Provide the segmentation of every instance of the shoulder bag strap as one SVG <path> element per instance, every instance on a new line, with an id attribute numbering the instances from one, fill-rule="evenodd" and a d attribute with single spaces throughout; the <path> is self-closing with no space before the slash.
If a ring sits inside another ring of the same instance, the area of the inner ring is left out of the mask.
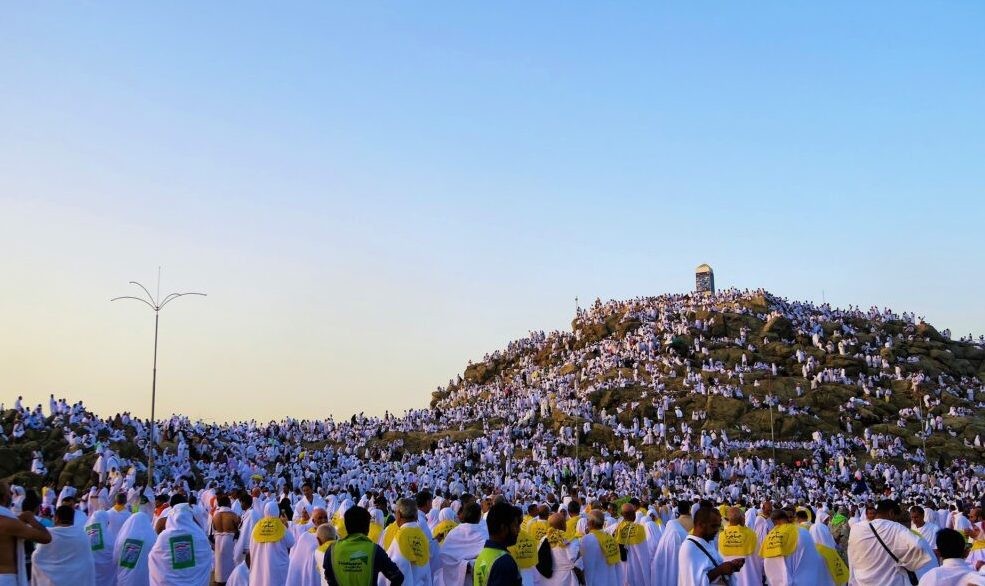
<path id="1" fill-rule="evenodd" d="M 880 544 L 889 555 L 895 563 L 899 564 L 899 558 L 890 550 L 876 530 L 874 526 L 870 522 L 868 525 L 870 529 Z"/>
<path id="2" fill-rule="evenodd" d="M 696 541 L 690 539 L 686 539 L 686 541 L 690 542 L 701 550 L 708 558 L 712 563 L 713 569 L 719 567 L 719 562 L 708 552 L 706 548 Z M 724 575 L 727 584 L 731 584 L 731 575 Z"/>
<path id="3" fill-rule="evenodd" d="M 905 572 L 911 585 L 915 586 L 918 582 L 918 580 L 915 573 L 902 566 L 899 566 L 899 558 L 889 549 L 870 521 L 869 525 L 870 529 L 886 552 L 888 553 L 896 565 Z"/>

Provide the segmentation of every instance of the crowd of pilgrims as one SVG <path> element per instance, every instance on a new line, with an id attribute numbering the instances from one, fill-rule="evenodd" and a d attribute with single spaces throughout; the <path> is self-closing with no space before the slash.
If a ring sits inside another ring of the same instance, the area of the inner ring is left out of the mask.
<path id="1" fill-rule="evenodd" d="M 187 491 L 181 486 L 155 496 L 150 489 L 123 492 L 94 488 L 84 495 L 67 486 L 57 493 L 18 490 L 0 482 L 0 585 L 77 585 L 230 585 L 460 586 L 583 585 L 601 586 L 792 585 L 828 586 L 985 585 L 985 525 L 981 504 L 962 499 L 948 503 L 917 498 L 904 508 L 895 499 L 817 504 L 798 499 L 714 501 L 695 494 L 689 499 L 646 500 L 573 490 L 560 497 L 550 491 L 542 502 L 511 503 L 504 495 L 442 495 L 425 489 L 393 502 L 376 491 L 322 495 L 306 482 L 299 491 L 277 493 L 266 488 Z"/>
<path id="2" fill-rule="evenodd" d="M 883 497 L 925 508 L 929 526 L 955 527 L 974 538 L 959 520 L 985 495 L 980 437 L 964 437 L 969 459 L 945 463 L 907 446 L 902 434 L 876 433 L 861 424 L 860 407 L 887 400 L 902 380 L 916 400 L 899 414 L 898 426 L 921 439 L 955 433 L 943 418 L 973 416 L 983 408 L 981 380 L 944 374 L 931 378 L 907 355 L 889 363 L 883 350 L 917 338 L 920 317 L 872 308 L 843 310 L 777 298 L 762 291 L 729 290 L 713 296 L 671 295 L 596 304 L 578 311 L 572 332 L 535 332 L 482 360 L 501 367 L 494 377 L 459 376 L 437 391 L 432 407 L 376 417 L 213 424 L 175 415 L 154 427 L 126 413 L 102 420 L 79 404 L 50 398 L 47 410 L 15 402 L 13 423 L 0 427 L 0 445 L 23 441 L 28 431 L 65 430 L 65 462 L 94 453 L 91 488 L 56 485 L 48 475 L 45 454 L 36 450 L 30 470 L 47 480 L 35 510 L 46 524 L 58 519 L 59 504 L 69 495 L 77 530 L 98 525 L 110 562 L 94 562 L 98 585 L 121 573 L 120 583 L 188 584 L 165 570 L 191 576 L 206 563 L 218 582 L 248 574 L 251 584 L 285 584 L 288 561 L 345 535 L 344 512 L 357 504 L 371 513 L 371 531 L 386 530 L 400 503 L 414 502 L 428 543 L 430 574 L 412 583 L 459 584 L 462 580 L 445 581 L 439 523 L 458 523 L 489 536 L 482 523 L 464 523 L 461 513 L 475 500 L 485 517 L 497 499 L 514 504 L 549 527 L 562 522 L 575 580 L 601 584 L 677 584 L 661 573 L 681 549 L 659 555 L 662 536 L 676 523 L 691 532 L 699 502 L 712 503 L 731 528 L 736 505 L 761 542 L 766 536 L 755 512 L 767 511 L 763 522 L 784 524 L 781 506 L 774 520 L 764 501 L 810 510 L 812 527 L 830 527 L 832 550 L 846 556 L 848 532 L 840 541 L 835 527 L 864 523 L 867 504 Z M 809 439 L 775 441 L 753 435 L 747 427 L 708 428 L 704 396 L 745 400 L 749 409 L 816 418 L 800 398 L 830 385 L 847 385 L 857 391 L 839 408 L 843 425 L 838 433 L 813 432 Z M 120 565 L 122 525 L 110 521 L 126 513 L 132 520 L 127 529 L 173 557 L 159 537 L 172 530 L 207 535 L 208 556 L 195 554 L 192 568 L 174 568 L 174 560 Z M 795 338 L 811 343 L 781 365 L 760 360 L 759 348 L 769 343 L 744 327 L 735 332 L 715 327 L 724 313 L 789 320 Z M 590 542 L 592 512 L 602 513 L 601 532 L 614 535 L 623 555 L 611 580 L 592 577 L 586 548 L 579 557 L 576 542 Z M 264 562 L 238 563 L 251 550 L 252 525 L 272 515 L 287 524 L 274 570 Z M 144 486 L 145 458 L 126 458 L 114 447 L 129 441 L 156 452 L 153 486 Z M 763 584 L 757 548 L 749 565 L 730 579 L 724 572 L 715 580 Z M 863 361 L 867 368 L 854 375 L 824 366 L 826 356 L 847 356 Z M 592 326 L 612 321 L 636 324 L 623 335 L 586 339 Z M 623 389 L 638 389 L 623 403 L 599 409 L 591 397 Z M 767 387 L 770 377 L 797 378 L 795 396 L 782 398 Z M 619 522 L 640 523 L 647 537 L 640 543 L 621 543 Z M 778 464 L 765 455 L 771 448 L 811 454 L 794 465 Z M 523 583 L 568 584 L 564 571 L 553 577 L 522 568 Z M 410 448 L 400 436 L 427 433 L 429 446 Z M 373 538 L 398 562 L 400 540 Z M 553 547 L 562 542 L 531 531 L 528 518 L 521 532 Z M 632 498 L 633 520 L 613 504 L 619 496 Z M 723 348 L 742 352 L 735 364 L 713 358 Z M 27 492 L 14 486 L 11 511 L 22 509 Z M 309 532 L 324 514 L 336 533 Z M 218 513 L 235 514 L 221 525 L 233 531 L 213 531 Z M 630 554 L 641 543 L 647 544 L 646 564 Z M 598 428 L 611 431 L 614 442 L 597 441 Z M 768 310 L 757 310 L 751 300 L 768 299 Z M 890 322 L 903 325 L 894 335 L 882 326 Z M 854 584 L 877 584 L 861 580 L 848 563 Z M 985 340 L 968 337 L 961 341 L 983 347 Z M 455 567 L 473 574 L 474 561 Z M 792 583 L 767 574 L 768 584 Z M 789 525 L 797 525 L 796 512 L 787 511 Z M 155 567 L 168 576 L 155 581 Z M 935 535 L 923 536 L 933 550 Z"/>

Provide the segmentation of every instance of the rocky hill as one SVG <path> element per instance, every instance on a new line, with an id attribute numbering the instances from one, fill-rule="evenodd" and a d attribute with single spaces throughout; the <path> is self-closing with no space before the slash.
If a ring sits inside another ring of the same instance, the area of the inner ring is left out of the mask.
<path id="1" fill-rule="evenodd" d="M 65 462 L 64 455 L 70 450 L 65 434 L 72 430 L 81 436 L 87 432 L 85 424 L 49 425 L 43 429 L 26 429 L 23 438 L 14 439 L 11 432 L 15 422 L 19 419 L 18 413 L 12 409 L 0 413 L 0 422 L 8 438 L 8 443 L 0 445 L 0 477 L 14 484 L 38 488 L 44 479 L 30 472 L 34 451 L 41 451 L 47 471 L 47 480 L 53 480 L 60 486 L 69 485 L 86 488 L 91 485 L 93 467 L 98 456 L 92 449 L 85 449 L 80 457 Z M 107 433 L 98 433 L 95 439 L 108 445 L 123 458 L 142 458 L 141 451 L 135 442 L 135 435 L 132 431 L 126 434 L 127 441 L 110 442 Z"/>
<path id="2" fill-rule="evenodd" d="M 404 419 L 378 420 L 379 431 L 360 448 L 376 450 L 400 444 L 399 453 L 425 453 L 438 438 L 460 443 L 490 435 L 490 430 L 508 427 L 556 442 L 559 455 L 625 457 L 627 448 L 650 462 L 670 456 L 701 456 L 701 447 L 720 449 L 722 454 L 773 455 L 786 462 L 816 457 L 815 432 L 826 438 L 842 436 L 856 458 L 919 462 L 925 444 L 930 463 L 947 465 L 956 458 L 982 460 L 985 435 L 985 345 L 982 340 L 955 340 L 911 314 L 874 309 L 840 309 L 787 300 L 764 291 L 725 291 L 713 296 L 667 295 L 595 304 L 579 311 L 568 332 L 535 332 L 467 366 L 463 373 L 435 392 L 424 417 L 440 431 L 426 434 Z M 51 480 L 87 487 L 96 456 L 90 447 L 80 459 L 64 463 L 67 426 L 27 431 L 23 437 L 0 445 L 0 476 L 31 487 L 42 479 L 29 473 L 32 450 L 42 450 Z M 133 430 L 126 428 L 126 441 L 110 441 L 104 429 L 95 438 L 111 446 L 122 458 L 140 458 Z M 20 415 L 11 409 L 0 416 L 7 438 Z M 334 443 L 331 439 L 312 443 L 309 437 L 302 449 L 315 449 Z M 667 435 L 644 433 L 662 421 Z M 511 456 L 518 459 L 533 455 L 518 448 Z M 82 436 L 87 430 L 78 424 L 70 428 Z M 106 420 L 111 427 L 122 429 L 118 422 Z M 933 431 L 923 433 L 929 419 Z"/>
<path id="3" fill-rule="evenodd" d="M 815 431 L 864 438 L 866 433 L 900 437 L 910 455 L 925 444 L 931 461 L 983 457 L 975 438 L 985 441 L 984 403 L 985 349 L 981 340 L 952 340 L 915 316 L 876 310 L 842 310 L 788 301 L 764 291 L 723 293 L 715 297 L 669 296 L 596 304 L 575 318 L 570 332 L 552 332 L 543 343 L 518 343 L 467 367 L 463 376 L 433 394 L 432 407 L 449 407 L 463 396 L 475 396 L 474 387 L 488 387 L 490 397 L 503 382 L 526 378 L 520 387 L 567 376 L 579 381 L 576 395 L 591 403 L 594 412 L 616 412 L 619 424 L 658 418 L 653 389 L 658 386 L 684 414 L 695 431 L 726 432 L 729 438 L 743 438 L 751 442 L 775 438 L 777 444 L 810 441 Z M 615 446 L 611 428 L 594 420 L 590 439 Z M 742 398 L 695 392 L 698 381 L 709 390 L 723 385 L 741 390 Z M 943 427 L 922 438 L 923 418 L 941 416 Z M 805 456 L 804 450 L 780 448 L 778 459 L 791 460 Z M 646 450 L 652 458 L 683 454 L 681 450 L 654 448 Z M 583 425 L 586 417 L 560 417 L 553 422 L 556 428 L 565 423 Z M 768 395 L 787 408 L 772 412 L 763 406 Z M 697 408 L 707 415 L 695 423 L 686 417 Z M 811 384 L 820 370 L 833 375 Z M 804 364 L 814 361 L 805 378 Z M 655 346 L 639 352 L 640 343 Z M 860 457 L 873 457 L 860 448 Z"/>

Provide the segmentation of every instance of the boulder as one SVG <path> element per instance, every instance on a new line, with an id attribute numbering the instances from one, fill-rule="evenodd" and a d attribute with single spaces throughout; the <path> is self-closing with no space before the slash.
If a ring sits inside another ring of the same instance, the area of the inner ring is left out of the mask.
<path id="1" fill-rule="evenodd" d="M 916 336 L 930 339 L 935 342 L 946 342 L 946 339 L 931 325 L 927 323 L 921 323 L 916 326 Z"/>
<path id="2" fill-rule="evenodd" d="M 468 366 L 465 370 L 463 377 L 467 382 L 477 384 L 484 384 L 493 378 L 499 371 L 499 364 L 494 359 L 487 362 L 474 363 Z"/>
<path id="3" fill-rule="evenodd" d="M 93 451 L 73 460 L 65 465 L 58 476 L 58 486 L 70 485 L 81 489 L 81 488 L 90 486 L 93 475 L 92 469 L 98 456 Z"/>
<path id="4" fill-rule="evenodd" d="M 794 335 L 794 331 L 792 322 L 784 316 L 774 316 L 768 320 L 762 329 L 761 334 L 767 337 L 783 340 L 793 339 Z"/>

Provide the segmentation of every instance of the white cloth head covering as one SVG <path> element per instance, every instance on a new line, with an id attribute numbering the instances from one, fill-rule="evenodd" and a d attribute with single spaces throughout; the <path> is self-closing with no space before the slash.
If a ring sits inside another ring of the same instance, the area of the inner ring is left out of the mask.
<path id="1" fill-rule="evenodd" d="M 237 565 L 227 579 L 226 586 L 249 586 L 249 569 L 246 565 L 245 560 Z"/>
<path id="2" fill-rule="evenodd" d="M 76 490 L 74 487 L 66 485 L 62 489 L 59 493 L 57 501 L 55 506 L 62 506 L 64 498 L 74 498 L 76 494 Z"/>
<path id="3" fill-rule="evenodd" d="M 150 522 L 150 516 L 143 512 L 137 512 L 130 516 L 123 524 L 117 536 L 113 553 L 113 560 L 116 571 L 116 586 L 149 586 L 149 553 L 156 540 L 157 536 Z"/>
<path id="4" fill-rule="evenodd" d="M 115 570 L 113 562 L 113 551 L 115 543 L 115 533 L 110 530 L 108 513 L 103 510 L 96 510 L 90 516 L 85 526 L 85 531 L 90 541 L 96 575 L 96 583 L 101 584 L 109 584 L 113 582 L 115 574 Z"/>
<path id="5" fill-rule="evenodd" d="M 344 517 L 346 511 L 354 505 L 350 499 L 346 498 L 341 504 L 338 508 L 335 514 L 340 518 Z"/>
<path id="6" fill-rule="evenodd" d="M 272 501 L 267 503 L 264 507 L 264 517 L 274 517 L 276 518 L 280 516 L 280 510 L 278 504 Z"/>
<path id="7" fill-rule="evenodd" d="M 212 573 L 213 563 L 212 551 L 203 529 L 196 524 L 191 508 L 185 502 L 172 507 L 166 523 L 166 529 L 158 536 L 150 553 L 149 564 L 151 581 L 156 584 L 167 584 L 171 586 L 200 586 L 208 583 Z"/>
<path id="8" fill-rule="evenodd" d="M 335 512 L 337 502 L 337 498 L 335 495 L 329 494 L 325 499 L 326 504 L 325 509 L 330 520 Z"/>
<path id="9" fill-rule="evenodd" d="M 456 513 L 453 509 L 449 507 L 445 507 L 439 512 L 438 519 L 438 523 L 449 521 L 456 521 Z"/>
<path id="10" fill-rule="evenodd" d="M 18 512 L 22 511 L 22 504 L 26 494 L 23 487 L 16 485 L 11 485 L 10 488 L 12 495 L 12 502 L 11 509 Z"/>

